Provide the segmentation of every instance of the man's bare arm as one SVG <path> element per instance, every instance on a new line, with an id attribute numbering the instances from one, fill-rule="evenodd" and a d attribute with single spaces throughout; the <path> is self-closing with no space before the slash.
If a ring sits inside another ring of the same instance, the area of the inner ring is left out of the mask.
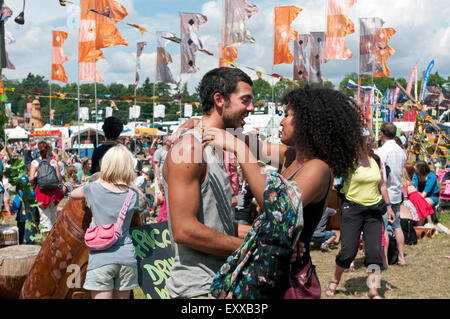
<path id="1" fill-rule="evenodd" d="M 200 204 L 201 197 L 200 190 L 202 179 L 207 169 L 206 164 L 198 161 L 199 154 L 202 154 L 202 145 L 192 136 L 184 136 L 180 142 L 174 145 L 168 154 L 163 172 L 165 179 L 168 183 L 168 196 L 170 211 L 170 218 L 173 238 L 175 242 L 209 254 L 227 256 L 232 254 L 242 244 L 242 239 L 221 233 L 199 222 L 197 215 Z"/>

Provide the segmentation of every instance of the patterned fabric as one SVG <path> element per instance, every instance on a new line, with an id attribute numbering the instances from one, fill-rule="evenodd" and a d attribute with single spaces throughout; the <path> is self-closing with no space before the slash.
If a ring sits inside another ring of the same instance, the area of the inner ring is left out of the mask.
<path id="1" fill-rule="evenodd" d="M 301 192 L 294 181 L 287 181 L 278 173 L 267 174 L 266 185 L 264 193 L 264 211 L 255 221 L 241 246 L 227 260 L 216 275 L 211 285 L 210 291 L 214 297 L 222 299 L 273 299 L 281 298 L 286 287 L 290 258 L 293 252 L 292 248 L 296 242 L 303 227 L 303 214 L 301 196 Z"/>

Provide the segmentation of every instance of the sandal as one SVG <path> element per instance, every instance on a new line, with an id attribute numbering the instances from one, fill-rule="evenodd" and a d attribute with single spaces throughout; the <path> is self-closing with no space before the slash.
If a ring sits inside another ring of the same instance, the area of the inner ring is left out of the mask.
<path id="1" fill-rule="evenodd" d="M 331 280 L 328 284 L 327 288 L 326 289 L 326 295 L 329 297 L 333 297 L 335 294 L 337 289 L 337 285 L 340 283 L 337 281 Z M 333 289 L 329 286 L 332 284 L 336 284 L 336 288 Z"/>
<path id="2" fill-rule="evenodd" d="M 369 299 L 384 299 L 377 293 L 373 294 L 369 293 L 368 295 Z"/>

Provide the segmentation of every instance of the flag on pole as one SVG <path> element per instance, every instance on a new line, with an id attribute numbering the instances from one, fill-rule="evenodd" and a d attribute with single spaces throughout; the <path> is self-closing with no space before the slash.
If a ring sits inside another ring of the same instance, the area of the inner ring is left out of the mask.
<path id="1" fill-rule="evenodd" d="M 352 57 L 351 51 L 346 47 L 345 38 L 346 35 L 354 33 L 354 24 L 349 18 L 345 16 L 346 11 L 354 5 L 357 0 L 328 0 L 327 9 L 327 24 L 326 39 L 324 59 L 327 60 L 335 59 L 346 60 Z"/>
<path id="2" fill-rule="evenodd" d="M 249 19 L 259 11 L 256 5 L 247 0 L 225 0 L 225 13 L 224 46 L 225 48 L 231 46 L 248 43 L 255 43 L 255 40 L 248 30 L 245 25 L 245 21 Z"/>
<path id="3" fill-rule="evenodd" d="M 359 18 L 360 26 L 360 58 L 359 73 L 370 73 L 381 72 L 382 70 L 381 66 L 375 55 L 377 44 L 377 39 L 376 37 L 377 33 L 384 23 L 382 19 L 375 17 L 371 18 Z"/>
<path id="4" fill-rule="evenodd" d="M 58 31 L 53 31 L 53 36 L 52 59 L 52 67 L 51 80 L 58 81 L 65 83 L 67 83 L 68 80 L 66 75 L 65 70 L 62 64 L 69 60 L 66 54 L 63 52 L 62 45 L 68 36 L 68 32 Z"/>
<path id="5" fill-rule="evenodd" d="M 157 45 L 157 54 L 156 71 L 156 75 L 155 82 L 172 83 L 176 83 L 168 66 L 168 64 L 173 62 L 171 55 L 167 52 L 166 47 L 169 41 L 167 38 L 171 38 L 176 36 L 174 34 L 166 31 L 156 31 Z"/>
<path id="6" fill-rule="evenodd" d="M 124 6 L 113 0 L 81 0 L 81 13 L 79 37 L 79 55 L 78 59 L 79 65 L 79 81 L 91 81 L 104 82 L 96 67 L 95 61 L 105 58 L 100 49 L 117 45 L 128 45 L 119 32 L 114 23 L 121 22 L 128 14 Z M 93 10 L 104 13 L 109 11 L 108 15 L 99 14 Z"/>
<path id="7" fill-rule="evenodd" d="M 411 91 L 413 83 L 414 77 L 416 74 L 418 66 L 418 63 L 416 63 L 412 70 L 410 74 L 410 76 L 407 83 L 406 91 L 407 93 L 411 93 Z"/>
<path id="8" fill-rule="evenodd" d="M 137 87 L 140 79 L 140 74 L 139 74 L 141 67 L 140 58 L 143 52 L 143 51 L 147 44 L 146 42 L 138 42 L 137 45 L 136 64 L 135 84 L 135 88 Z"/>
<path id="9" fill-rule="evenodd" d="M 425 75 L 423 81 L 423 91 L 421 96 L 421 100 L 423 101 L 425 100 L 425 96 L 427 87 L 428 79 L 429 81 L 429 76 L 433 67 L 434 67 L 434 60 L 432 60 L 429 64 L 426 70 Z"/>
<path id="10" fill-rule="evenodd" d="M 325 63 L 324 55 L 325 43 L 325 32 L 311 32 L 311 39 L 310 37 L 311 42 L 309 58 L 309 70 L 310 68 L 309 77 L 309 81 L 313 83 L 319 83 L 325 80 L 324 76 L 321 72 L 321 64 Z"/>
<path id="11" fill-rule="evenodd" d="M 309 82 L 309 75 L 306 69 L 306 49 L 308 44 L 309 36 L 308 34 L 300 34 L 294 43 L 294 52 L 293 75 L 293 81 L 299 80 Z"/>
<path id="12" fill-rule="evenodd" d="M 377 46 L 376 50 L 375 55 L 380 65 L 382 70 L 379 72 L 374 72 L 372 77 L 386 77 L 390 75 L 390 70 L 387 64 L 387 59 L 395 53 L 395 50 L 387 44 L 391 38 L 396 32 L 394 28 L 381 28 L 376 35 Z"/>
<path id="13" fill-rule="evenodd" d="M 298 34 L 291 25 L 291 24 L 302 10 L 301 8 L 294 6 L 281 6 L 279 7 L 275 7 L 275 19 L 274 26 L 275 24 L 274 37 L 274 59 L 273 64 L 275 65 L 283 63 L 291 64 L 295 58 L 292 54 L 289 49 L 288 43 L 297 39 Z"/>
<path id="14" fill-rule="evenodd" d="M 199 13 L 180 13 L 181 44 L 180 46 L 181 54 L 181 69 L 180 73 L 195 73 L 200 70 L 195 63 L 195 52 L 204 48 L 197 33 L 200 26 L 201 25 L 207 22 L 207 17 Z"/>

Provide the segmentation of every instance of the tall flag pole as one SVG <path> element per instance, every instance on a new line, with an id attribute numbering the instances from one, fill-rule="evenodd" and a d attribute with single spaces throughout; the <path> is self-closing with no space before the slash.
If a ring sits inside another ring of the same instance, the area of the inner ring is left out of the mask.
<path id="1" fill-rule="evenodd" d="M 52 62 L 50 82 L 50 87 L 49 110 L 49 118 L 50 130 L 51 132 L 52 110 L 52 81 L 59 81 L 67 84 L 67 77 L 63 65 L 61 65 L 69 60 L 67 56 L 62 49 L 62 45 L 67 38 L 69 33 L 62 31 L 53 31 L 52 34 L 53 41 L 52 42 Z"/>

